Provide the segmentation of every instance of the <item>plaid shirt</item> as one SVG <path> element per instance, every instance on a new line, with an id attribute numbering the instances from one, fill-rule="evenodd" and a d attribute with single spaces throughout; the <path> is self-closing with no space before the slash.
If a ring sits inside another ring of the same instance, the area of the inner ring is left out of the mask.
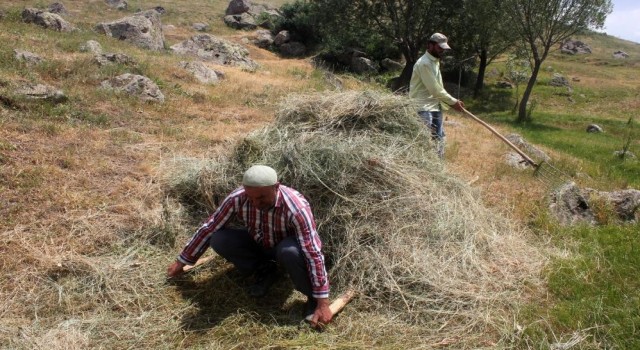
<path id="1" fill-rule="evenodd" d="M 209 246 L 209 239 L 217 231 L 221 229 L 227 224 L 234 214 L 244 223 L 254 240 L 265 248 L 273 248 L 286 237 L 291 236 L 295 237 L 306 260 L 313 291 L 313 298 L 327 298 L 329 293 L 329 284 L 321 248 L 322 244 L 316 229 L 314 218 L 309 204 L 302 194 L 295 190 L 280 184 L 277 191 L 275 206 L 267 210 L 261 210 L 254 207 L 248 199 L 243 187 L 236 189 L 228 196 L 217 209 L 197 231 L 187 244 L 178 258 L 184 264 L 193 265 Z"/>

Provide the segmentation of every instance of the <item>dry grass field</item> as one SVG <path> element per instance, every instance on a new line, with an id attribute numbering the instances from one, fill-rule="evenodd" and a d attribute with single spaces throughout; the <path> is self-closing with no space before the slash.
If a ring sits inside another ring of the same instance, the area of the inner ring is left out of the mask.
<path id="1" fill-rule="evenodd" d="M 298 314 L 304 299 L 288 285 L 279 285 L 272 300 L 253 301 L 241 292 L 241 277 L 221 259 L 176 284 L 165 281 L 165 269 L 204 216 L 201 211 L 195 215 L 169 195 L 168 189 L 177 176 L 189 177 L 211 161 L 226 156 L 234 143 L 248 134 L 273 122 L 280 100 L 293 93 L 332 92 L 334 88 L 323 71 L 315 69 L 308 59 L 284 59 L 252 45 L 245 45 L 260 66 L 254 73 L 235 67 L 215 67 L 225 71 L 226 79 L 216 86 L 204 86 L 176 66 L 183 59 L 167 52 L 149 52 L 91 31 L 96 22 L 116 19 L 140 9 L 162 6 L 168 10 L 161 20 L 176 27 L 164 33 L 167 47 L 193 36 L 192 22 L 210 23 L 210 33 L 240 44 L 250 33 L 231 30 L 221 23 L 227 0 L 155 1 L 129 1 L 127 13 L 111 9 L 101 0 L 68 0 L 63 3 L 71 14 L 66 18 L 82 30 L 74 33 L 58 33 L 20 22 L 19 13 L 25 7 L 47 7 L 46 2 L 4 0 L 0 7 L 6 14 L 0 24 L 0 96 L 11 96 L 12 89 L 21 83 L 39 81 L 63 90 L 70 100 L 61 104 L 35 102 L 14 98 L 0 100 L 0 340 L 0 349 L 115 349 L 132 348 L 165 349 L 184 348 L 239 349 L 340 348 L 344 349 L 489 348 L 513 346 L 517 305 L 533 300 L 544 293 L 539 273 L 550 251 L 546 241 L 519 248 L 533 255 L 504 262 L 510 266 L 484 271 L 490 275 L 510 271 L 533 274 L 518 285 L 504 287 L 521 299 L 484 310 L 487 320 L 465 328 L 465 336 L 452 336 L 448 329 L 457 329 L 455 324 L 440 324 L 441 329 L 425 331 L 413 323 L 367 308 L 367 295 L 356 301 L 323 334 L 300 326 Z M 539 214 L 547 189 L 526 172 L 516 172 L 500 162 L 506 148 L 474 122 L 453 113 L 449 116 L 460 125 L 446 129 L 449 141 L 445 169 L 450 176 L 469 182 L 486 204 L 514 227 L 514 241 L 529 245 L 525 224 Z M 566 60 L 555 60 L 553 65 L 567 76 L 579 76 L 585 98 L 570 109 L 574 114 L 600 114 L 607 118 L 623 120 L 639 110 L 638 75 L 623 78 L 638 70 L 638 62 L 609 74 Z M 101 81 L 130 70 L 149 77 L 159 85 L 167 100 L 162 104 L 153 104 L 97 89 Z M 88 40 L 98 40 L 106 52 L 125 52 L 136 60 L 135 66 L 98 67 L 79 47 Z M 14 60 L 13 49 L 32 51 L 46 60 L 32 68 Z M 383 89 L 347 75 L 340 76 L 345 90 L 379 90 Z M 550 113 L 567 113 L 567 107 L 558 97 L 545 98 L 539 108 Z M 626 89 L 625 99 L 615 99 L 617 109 L 604 102 L 608 91 Z M 508 123 L 498 128 L 508 133 Z M 457 310 L 464 316 L 471 310 Z M 286 1 L 271 1 L 274 6 Z"/>

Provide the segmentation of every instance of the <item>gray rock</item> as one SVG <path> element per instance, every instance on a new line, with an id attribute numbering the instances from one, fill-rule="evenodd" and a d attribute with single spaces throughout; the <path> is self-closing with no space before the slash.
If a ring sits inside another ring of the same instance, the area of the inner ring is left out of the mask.
<path id="1" fill-rule="evenodd" d="M 176 26 L 171 24 L 167 25 L 163 25 L 162 27 L 163 29 L 163 33 L 165 31 L 172 31 L 176 29 Z"/>
<path id="2" fill-rule="evenodd" d="M 509 89 L 513 89 L 514 87 L 514 86 L 511 82 L 505 81 L 500 81 L 496 82 L 496 88 Z"/>
<path id="3" fill-rule="evenodd" d="M 179 63 L 179 67 L 184 69 L 191 73 L 196 79 L 202 83 L 207 84 L 216 84 L 222 79 L 224 79 L 224 73 L 211 69 L 203 63 L 198 61 L 190 62 L 183 61 Z"/>
<path id="4" fill-rule="evenodd" d="M 225 15 L 235 15 L 247 12 L 251 9 L 252 3 L 248 0 L 231 0 L 225 12 Z"/>
<path id="5" fill-rule="evenodd" d="M 99 33 L 129 42 L 139 47 L 156 51 L 164 49 L 164 38 L 159 14 L 154 10 L 148 10 L 148 11 L 137 13 L 132 16 L 123 18 L 116 21 L 98 24 L 95 29 Z"/>
<path id="6" fill-rule="evenodd" d="M 128 8 L 128 4 L 126 1 L 122 0 L 106 0 L 107 5 L 108 5 L 113 8 L 120 10 L 125 10 Z"/>
<path id="7" fill-rule="evenodd" d="M 256 62 L 250 59 L 248 50 L 240 45 L 221 39 L 209 34 L 197 34 L 190 39 L 174 45 L 169 48 L 175 53 L 182 55 L 194 56 L 206 61 L 212 62 L 223 65 L 231 65 L 244 67 L 250 69 L 255 69 L 259 66 Z"/>
<path id="8" fill-rule="evenodd" d="M 248 30 L 253 30 L 257 28 L 257 25 L 254 19 L 250 14 L 246 13 L 243 13 L 235 15 L 228 15 L 224 17 L 224 21 L 226 25 L 230 27 L 235 29 Z"/>
<path id="9" fill-rule="evenodd" d="M 353 57 L 351 61 L 351 70 L 357 74 L 370 74 L 378 72 L 378 68 L 376 64 L 371 60 L 367 58 L 363 57 Z"/>
<path id="10" fill-rule="evenodd" d="M 565 54 L 575 55 L 576 54 L 590 54 L 592 51 L 590 46 L 581 41 L 568 39 L 561 45 L 561 52 Z"/>
<path id="11" fill-rule="evenodd" d="M 266 49 L 270 48 L 274 43 L 274 35 L 268 30 L 262 29 L 256 31 L 256 35 L 254 39 L 252 41 L 255 45 L 261 48 Z"/>
<path id="12" fill-rule="evenodd" d="M 384 70 L 392 72 L 395 71 L 401 71 L 404 67 L 404 65 L 399 62 L 393 60 L 389 58 L 384 58 L 380 63 L 381 67 L 385 69 Z"/>
<path id="13" fill-rule="evenodd" d="M 613 153 L 613 155 L 619 158 L 630 159 L 636 159 L 636 155 L 633 153 L 627 150 L 627 151 L 622 150 L 618 150 Z"/>
<path id="14" fill-rule="evenodd" d="M 22 12 L 22 18 L 23 22 L 28 23 L 33 23 L 41 26 L 45 28 L 57 31 L 64 32 L 70 32 L 76 30 L 75 26 L 74 26 L 62 18 L 60 15 L 44 11 L 39 10 L 34 8 L 25 8 Z"/>
<path id="15" fill-rule="evenodd" d="M 581 222 L 585 222 L 591 224 L 595 224 L 596 222 L 593 212 L 586 197 L 577 185 L 573 182 L 568 182 L 563 185 L 553 192 L 550 197 L 550 203 L 549 207 L 550 211 L 558 220 L 562 225 L 572 225 Z"/>
<path id="16" fill-rule="evenodd" d="M 602 133 L 603 131 L 602 127 L 596 124 L 591 124 L 587 126 L 586 131 L 589 133 Z"/>
<path id="17" fill-rule="evenodd" d="M 148 78 L 144 76 L 126 73 L 111 79 L 103 81 L 101 84 L 102 89 L 112 90 L 131 95 L 136 96 L 144 101 L 155 102 L 164 102 L 164 96 L 156 84 Z"/>
<path id="18" fill-rule="evenodd" d="M 98 42 L 94 40 L 88 40 L 88 41 L 80 46 L 80 51 L 83 52 L 89 52 L 95 54 L 101 54 L 103 49 L 99 42 Z"/>
<path id="19" fill-rule="evenodd" d="M 19 50 L 17 49 L 13 49 L 15 57 L 18 61 L 24 62 L 29 66 L 36 65 L 42 62 L 43 60 L 40 56 L 28 51 Z"/>
<path id="20" fill-rule="evenodd" d="M 526 154 L 533 158 L 547 162 L 549 162 L 551 159 L 546 153 L 527 142 L 524 139 L 521 135 L 515 133 L 504 136 L 508 140 L 521 150 Z"/>
<path id="21" fill-rule="evenodd" d="M 51 4 L 50 4 L 48 8 L 48 11 L 55 14 L 62 15 L 69 15 L 68 11 L 67 10 L 63 4 L 59 2 L 55 2 Z"/>
<path id="22" fill-rule="evenodd" d="M 120 64 L 132 66 L 136 65 L 137 63 L 133 58 L 125 54 L 121 53 L 105 53 L 101 54 L 97 54 L 95 57 L 95 60 L 98 65 L 103 66 L 110 64 Z"/>
<path id="23" fill-rule="evenodd" d="M 520 170 L 522 170 L 530 168 L 529 164 L 522 156 L 515 152 L 509 152 L 504 155 L 504 157 L 505 163 L 511 167 Z"/>
<path id="24" fill-rule="evenodd" d="M 40 100 L 49 101 L 56 103 L 61 103 L 67 101 L 67 98 L 63 91 L 49 85 L 43 84 L 27 84 L 22 86 L 15 91 L 16 94 L 24 97 L 28 99 Z"/>
<path id="25" fill-rule="evenodd" d="M 622 51 L 616 51 L 613 53 L 613 57 L 617 59 L 624 59 L 629 58 L 629 56 L 626 52 Z"/>
<path id="26" fill-rule="evenodd" d="M 194 23 L 192 26 L 193 29 L 201 32 L 209 30 L 209 25 L 208 25 L 204 23 Z"/>
<path id="27" fill-rule="evenodd" d="M 557 87 L 561 87 L 565 86 L 567 87 L 569 86 L 569 82 L 565 77 L 560 74 L 554 72 L 552 80 L 550 81 L 549 85 Z"/>
<path id="28" fill-rule="evenodd" d="M 277 46 L 279 46 L 290 41 L 291 39 L 291 35 L 289 31 L 285 30 L 282 31 L 281 31 L 275 36 L 274 40 L 274 44 Z"/>

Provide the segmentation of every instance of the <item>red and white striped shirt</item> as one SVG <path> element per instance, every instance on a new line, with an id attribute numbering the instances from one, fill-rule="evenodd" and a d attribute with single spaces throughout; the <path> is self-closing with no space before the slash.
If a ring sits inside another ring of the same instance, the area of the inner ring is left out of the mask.
<path id="1" fill-rule="evenodd" d="M 323 256 L 321 250 L 322 244 L 316 229 L 315 221 L 308 201 L 296 190 L 282 185 L 278 185 L 275 205 L 268 210 L 261 210 L 254 207 L 245 192 L 243 187 L 238 188 L 228 195 L 217 209 L 197 231 L 187 244 L 178 258 L 184 264 L 193 265 L 209 246 L 209 240 L 212 235 L 226 225 L 234 213 L 242 221 L 255 241 L 266 248 L 273 248 L 286 237 L 294 236 L 299 244 L 306 261 L 314 298 L 327 298 L 329 293 L 329 284 Z"/>

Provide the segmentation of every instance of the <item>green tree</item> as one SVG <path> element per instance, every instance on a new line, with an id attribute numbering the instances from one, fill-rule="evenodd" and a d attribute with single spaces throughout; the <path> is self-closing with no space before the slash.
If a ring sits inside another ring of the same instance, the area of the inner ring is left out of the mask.
<path id="1" fill-rule="evenodd" d="M 457 26 L 458 31 L 456 37 L 457 41 L 469 47 L 470 51 L 476 54 L 479 60 L 478 65 L 478 71 L 474 88 L 474 97 L 477 97 L 480 91 L 484 86 L 484 79 L 487 66 L 497 57 L 512 47 L 517 38 L 510 29 L 510 22 L 505 20 L 504 12 L 505 2 L 501 0 L 465 0 L 462 22 Z M 459 43 L 454 50 L 458 52 Z"/>
<path id="2" fill-rule="evenodd" d="M 371 33 L 368 35 L 380 35 L 390 42 L 394 44 L 404 57 L 406 64 L 400 75 L 390 87 L 394 90 L 400 90 L 407 87 L 410 80 L 413 68 L 426 44 L 427 39 L 433 32 L 440 31 L 446 33 L 452 19 L 460 18 L 458 13 L 462 11 L 462 0 L 445 1 L 440 0 L 313 0 L 319 15 L 324 17 L 323 34 L 324 40 L 344 42 L 345 37 L 352 37 L 356 33 Z"/>
<path id="3" fill-rule="evenodd" d="M 527 113 L 527 104 L 530 97 L 542 64 L 553 47 L 579 32 L 591 28 L 602 28 L 607 15 L 611 12 L 612 8 L 611 0 L 508 0 L 505 4 L 505 13 L 511 24 L 512 29 L 527 46 L 532 62 L 532 72 L 519 105 L 517 121 L 522 122 L 529 121 L 530 117 Z"/>

